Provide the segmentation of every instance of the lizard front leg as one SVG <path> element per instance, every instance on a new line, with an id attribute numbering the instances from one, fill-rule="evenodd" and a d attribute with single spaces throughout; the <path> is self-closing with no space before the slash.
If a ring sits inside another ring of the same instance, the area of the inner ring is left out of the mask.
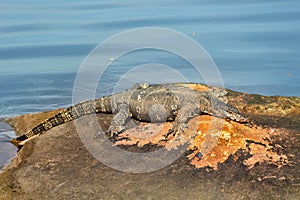
<path id="1" fill-rule="evenodd" d="M 189 119 L 190 119 L 200 114 L 200 112 L 196 105 L 191 104 L 187 104 L 179 110 L 177 115 L 174 121 L 173 131 L 172 129 L 172 131 L 174 135 L 179 135 L 182 131 L 183 133 L 184 129 L 188 127 L 188 123 Z"/>
<path id="2" fill-rule="evenodd" d="M 111 137 L 113 137 L 117 135 L 122 132 L 125 128 L 125 124 L 128 119 L 131 115 L 128 104 L 124 103 L 120 104 L 119 103 L 116 114 L 114 114 L 111 124 L 107 132 L 109 133 Z"/>

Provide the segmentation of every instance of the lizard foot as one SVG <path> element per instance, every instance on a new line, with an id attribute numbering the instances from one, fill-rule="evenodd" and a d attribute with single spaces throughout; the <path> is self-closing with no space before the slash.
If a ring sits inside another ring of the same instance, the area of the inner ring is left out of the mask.
<path id="1" fill-rule="evenodd" d="M 179 139 L 181 134 L 184 133 L 184 129 L 188 128 L 188 124 L 186 123 L 175 123 L 172 130 L 171 129 L 171 133 L 176 140 Z"/>
<path id="2" fill-rule="evenodd" d="M 123 126 L 111 125 L 108 130 L 107 133 L 110 137 L 114 138 L 119 134 L 125 130 L 125 126 Z"/>

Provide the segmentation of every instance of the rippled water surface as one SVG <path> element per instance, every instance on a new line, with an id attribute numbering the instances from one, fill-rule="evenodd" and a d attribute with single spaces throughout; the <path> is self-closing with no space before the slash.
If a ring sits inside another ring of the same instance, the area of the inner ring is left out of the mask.
<path id="1" fill-rule="evenodd" d="M 296 0 L 278 1 L 256 0 L 252 1 L 232 0 L 225 1 L 197 0 L 181 1 L 177 0 L 153 1 L 122 0 L 116 1 L 105 1 L 97 0 L 77 1 L 0 0 L 0 117 L 5 117 L 53 109 L 72 104 L 72 90 L 77 71 L 85 58 L 93 48 L 110 36 L 129 29 L 153 26 L 174 29 L 190 37 L 202 45 L 208 52 L 216 63 L 224 81 L 225 86 L 239 91 L 269 95 L 285 95 L 300 96 L 300 58 L 299 54 L 300 46 L 300 1 Z M 110 82 L 116 82 L 126 70 L 126 66 L 135 66 L 150 63 L 160 63 L 180 71 L 189 80 L 195 82 L 203 82 L 203 80 L 193 77 L 194 73 L 189 64 L 183 59 L 165 52 L 150 50 L 141 50 L 121 58 L 112 63 L 112 68 L 106 72 L 97 96 L 110 93 L 115 85 Z M 126 87 L 134 81 L 134 77 L 142 77 L 147 80 L 154 76 L 162 82 L 177 81 L 169 78 L 168 72 L 157 68 L 148 70 L 132 71 L 127 83 L 121 86 Z"/>

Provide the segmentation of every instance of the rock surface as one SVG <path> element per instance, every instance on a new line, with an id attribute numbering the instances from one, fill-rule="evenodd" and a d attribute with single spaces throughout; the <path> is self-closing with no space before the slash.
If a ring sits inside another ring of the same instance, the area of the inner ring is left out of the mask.
<path id="1" fill-rule="evenodd" d="M 300 98 L 294 97 L 269 97 L 245 94 L 229 91 L 228 101 L 242 111 L 261 127 L 257 127 L 267 139 L 250 136 L 255 127 L 241 127 L 228 122 L 227 126 L 232 126 L 219 141 L 221 145 L 213 151 L 224 153 L 220 156 L 209 157 L 212 153 L 202 156 L 200 150 L 190 149 L 174 162 L 159 170 L 147 173 L 126 173 L 109 167 L 96 159 L 86 148 L 85 141 L 79 140 L 94 135 L 96 122 L 104 129 L 108 127 L 112 116 L 103 114 L 84 117 L 77 121 L 87 126 L 80 126 L 82 134 L 78 134 L 78 122 L 70 122 L 54 128 L 26 143 L 11 164 L 7 166 L 0 174 L 0 199 L 297 199 L 300 195 L 300 172 L 299 168 L 300 154 Z M 57 110 L 49 112 L 21 116 L 7 120 L 15 128 L 16 132 L 20 134 L 59 111 Z M 141 152 L 155 151 L 159 146 L 166 146 L 167 142 L 163 143 L 156 142 L 147 138 L 141 138 L 133 142 L 134 137 L 129 137 L 128 144 L 122 140 L 117 141 L 126 151 Z M 284 155 L 287 161 L 282 164 L 275 162 L 277 155 Z M 110 161 L 120 162 L 119 155 L 109 154 Z M 138 124 L 135 129 L 150 126 L 150 131 L 152 125 Z M 272 155 L 267 148 L 269 144 L 276 153 Z M 230 146 L 227 141 L 235 141 L 233 148 L 224 148 Z M 202 123 L 211 120 L 205 115 L 202 119 Z M 253 140 L 247 146 L 245 141 Z M 194 146 L 198 147 L 199 143 L 195 142 Z M 166 123 L 159 126 L 170 126 Z M 200 125 L 197 130 L 203 131 Z M 198 139 L 197 141 L 202 141 L 199 134 Z M 199 118 L 193 118 L 195 123 Z M 239 138 L 234 140 L 226 138 Z"/>

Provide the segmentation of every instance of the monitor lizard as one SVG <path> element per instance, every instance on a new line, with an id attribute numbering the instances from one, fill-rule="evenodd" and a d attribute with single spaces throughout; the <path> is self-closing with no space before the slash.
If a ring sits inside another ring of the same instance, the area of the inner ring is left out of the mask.
<path id="1" fill-rule="evenodd" d="M 82 102 L 66 108 L 54 116 L 46 120 L 19 137 L 10 140 L 11 143 L 20 148 L 26 141 L 35 136 L 39 135 L 56 126 L 79 118 L 85 115 L 101 113 L 109 113 L 114 114 L 108 133 L 113 137 L 124 131 L 126 123 L 131 117 L 137 120 L 145 122 L 157 122 L 174 121 L 173 133 L 178 133 L 188 126 L 189 119 L 201 114 L 206 114 L 221 118 L 232 120 L 243 123 L 249 123 L 248 119 L 234 107 L 226 103 L 224 99 L 227 90 L 216 87 L 208 87 L 208 90 L 196 90 L 188 86 L 189 84 L 174 83 L 164 84 L 158 84 L 150 85 L 145 83 L 135 85 L 130 89 L 123 92 L 114 94 L 97 99 Z"/>

